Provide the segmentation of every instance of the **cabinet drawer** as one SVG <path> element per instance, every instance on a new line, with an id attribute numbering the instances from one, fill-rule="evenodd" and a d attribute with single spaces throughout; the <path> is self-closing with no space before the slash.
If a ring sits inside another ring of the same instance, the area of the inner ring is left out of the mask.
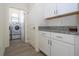
<path id="1" fill-rule="evenodd" d="M 51 33 L 51 38 L 55 40 L 59 40 L 66 43 L 73 44 L 74 44 L 75 35 L 64 34 L 58 33 Z"/>
<path id="2" fill-rule="evenodd" d="M 50 32 L 40 31 L 40 35 L 44 36 L 45 37 L 50 37 Z"/>

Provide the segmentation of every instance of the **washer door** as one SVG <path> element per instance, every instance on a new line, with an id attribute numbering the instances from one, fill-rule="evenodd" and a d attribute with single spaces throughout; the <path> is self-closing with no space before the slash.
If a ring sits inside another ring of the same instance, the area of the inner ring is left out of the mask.
<path id="1" fill-rule="evenodd" d="M 12 34 L 19 34 L 20 36 L 21 32 L 21 29 L 20 24 L 12 24 Z"/>
<path id="2" fill-rule="evenodd" d="M 15 26 L 15 30 L 19 30 L 21 28 L 19 26 Z"/>
<path id="3" fill-rule="evenodd" d="M 20 37 L 21 35 L 21 28 L 19 24 L 13 24 L 12 29 L 12 39 L 22 38 Z"/>

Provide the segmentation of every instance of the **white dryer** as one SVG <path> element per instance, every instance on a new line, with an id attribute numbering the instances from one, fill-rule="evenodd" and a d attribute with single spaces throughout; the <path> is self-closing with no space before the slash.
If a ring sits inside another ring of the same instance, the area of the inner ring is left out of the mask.
<path id="1" fill-rule="evenodd" d="M 20 23 L 14 22 L 14 24 L 13 22 L 11 26 L 12 28 L 11 32 L 12 38 L 13 39 L 21 39 L 21 27 Z"/>

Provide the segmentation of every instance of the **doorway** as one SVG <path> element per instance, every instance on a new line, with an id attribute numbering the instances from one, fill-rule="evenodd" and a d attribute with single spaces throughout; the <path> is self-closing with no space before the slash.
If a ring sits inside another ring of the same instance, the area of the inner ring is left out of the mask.
<path id="1" fill-rule="evenodd" d="M 15 40 L 21 40 L 25 42 L 25 34 L 24 36 L 25 32 L 24 34 L 25 29 L 24 26 L 25 28 L 24 23 L 24 10 L 22 10 L 15 8 L 9 8 L 9 24 L 10 36 L 10 41 Z"/>

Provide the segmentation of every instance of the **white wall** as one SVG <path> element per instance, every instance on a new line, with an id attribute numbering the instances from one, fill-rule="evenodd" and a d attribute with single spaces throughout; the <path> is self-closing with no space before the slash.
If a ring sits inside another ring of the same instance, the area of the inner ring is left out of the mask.
<path id="1" fill-rule="evenodd" d="M 8 3 L 7 6 L 10 7 L 20 9 L 27 11 L 28 9 L 27 8 L 28 4 L 24 3 Z"/>
<path id="2" fill-rule="evenodd" d="M 34 4 L 31 9 L 28 15 L 28 37 L 29 41 L 34 48 L 35 48 L 37 52 L 38 48 L 37 50 L 38 46 L 38 42 L 39 44 L 38 39 L 38 26 L 46 26 L 46 20 L 43 19 L 43 15 L 44 17 L 43 13 L 44 15 L 43 4 Z M 32 28 L 35 27 L 35 29 Z"/>
<path id="3" fill-rule="evenodd" d="M 24 29 L 25 31 L 24 26 L 24 11 L 21 10 L 20 13 L 20 17 L 21 29 L 21 40 L 25 42 L 25 38 L 24 37 L 26 36 L 24 35 L 25 33 Z"/>
<path id="4" fill-rule="evenodd" d="M 5 15 L 6 17 L 5 13 L 6 15 L 5 9 L 5 5 L 4 4 L 0 4 L 0 55 L 4 55 L 5 48 L 5 44 L 4 44 L 6 36 L 5 38 L 5 24 L 6 26 L 5 19 L 6 18 Z"/>
<path id="5" fill-rule="evenodd" d="M 59 18 L 47 20 L 47 21 L 48 26 L 77 26 L 77 15 L 73 15 L 71 16 L 67 16 Z"/>

